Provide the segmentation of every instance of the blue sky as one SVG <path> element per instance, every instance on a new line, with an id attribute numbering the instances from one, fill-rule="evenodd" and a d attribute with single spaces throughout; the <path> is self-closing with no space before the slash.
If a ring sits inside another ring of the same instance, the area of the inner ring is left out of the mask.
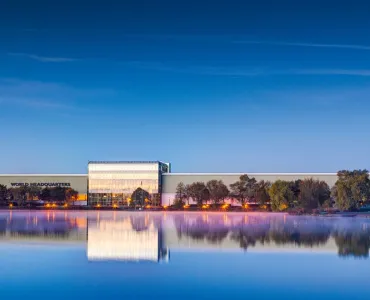
<path id="1" fill-rule="evenodd" d="M 346 168 L 368 168 L 370 116 L 370 4 L 360 0 L 334 6 L 331 1 L 306 1 L 302 4 L 295 1 L 212 1 L 109 1 L 66 1 L 56 4 L 50 1 L 13 1 L 2 3 L 0 9 L 0 125 L 3 130 L 0 151 L 0 173 L 86 173 L 87 160 L 163 160 L 172 162 L 174 172 L 332 172 Z"/>

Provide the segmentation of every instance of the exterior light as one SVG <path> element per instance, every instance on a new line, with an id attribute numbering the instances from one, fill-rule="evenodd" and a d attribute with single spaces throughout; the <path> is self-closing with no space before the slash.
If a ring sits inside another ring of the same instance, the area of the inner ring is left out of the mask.
<path id="1" fill-rule="evenodd" d="M 186 204 L 188 205 L 184 205 L 183 208 L 186 209 L 190 207 L 190 205 Z"/>
<path id="2" fill-rule="evenodd" d="M 51 207 L 50 206 L 50 204 L 48 203 L 44 206 L 47 208 Z"/>
<path id="3" fill-rule="evenodd" d="M 10 202 L 9 207 L 12 208 L 13 206 L 12 202 L 11 204 Z"/>
<path id="4" fill-rule="evenodd" d="M 168 205 L 164 205 L 163 208 L 166 209 L 168 208 Z"/>
<path id="5" fill-rule="evenodd" d="M 248 203 L 247 205 L 246 203 L 244 206 L 245 209 L 248 209 L 249 207 Z"/>
<path id="6" fill-rule="evenodd" d="M 97 204 L 96 207 L 99 208 L 101 207 L 101 204 Z"/>
<path id="7" fill-rule="evenodd" d="M 118 206 L 117 204 L 113 204 L 113 208 L 115 209 L 119 207 Z"/>

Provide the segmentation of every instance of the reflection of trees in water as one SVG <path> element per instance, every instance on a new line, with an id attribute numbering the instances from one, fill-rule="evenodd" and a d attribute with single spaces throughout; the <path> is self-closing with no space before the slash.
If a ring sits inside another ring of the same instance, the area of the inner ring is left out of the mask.
<path id="1" fill-rule="evenodd" d="M 219 244 L 227 237 L 229 230 L 228 228 L 224 227 L 219 227 L 221 228 L 217 228 L 217 230 L 212 229 L 207 233 L 206 238 L 209 242 L 215 244 Z"/>
<path id="2" fill-rule="evenodd" d="M 280 231 L 271 231 L 270 236 L 271 240 L 275 242 L 277 245 L 294 244 L 300 246 L 306 246 L 313 247 L 323 245 L 327 243 L 330 236 L 330 231 L 326 232 L 313 232 L 302 230 L 302 231 L 296 228 L 292 229 L 288 227 Z"/>
<path id="3" fill-rule="evenodd" d="M 7 231 L 9 235 L 13 237 L 30 237 L 28 238 L 37 237 L 66 238 L 70 236 L 71 231 L 77 227 L 72 225 L 71 225 L 68 219 L 62 218 L 56 218 L 38 217 L 36 222 L 35 217 L 14 217 L 12 218 L 5 219 L 0 219 L 0 235 L 4 236 Z"/>
<path id="4" fill-rule="evenodd" d="M 148 230 L 150 226 L 152 226 L 156 229 L 161 229 L 162 227 L 162 218 L 159 216 L 155 216 L 148 214 L 144 215 L 132 215 L 129 217 L 132 227 L 135 231 L 143 231 Z"/>
<path id="5" fill-rule="evenodd" d="M 227 237 L 229 230 L 217 217 L 211 220 L 204 220 L 202 216 L 197 218 L 192 222 L 187 222 L 184 216 L 177 216 L 174 218 L 174 222 L 178 236 L 181 240 L 182 236 L 190 237 L 192 239 L 198 241 L 203 241 L 205 240 L 213 244 L 219 244 Z"/>
<path id="6" fill-rule="evenodd" d="M 356 221 L 357 227 L 351 226 L 345 222 L 337 221 L 324 218 L 321 219 L 300 217 L 274 218 L 259 220 L 258 217 L 252 218 L 246 218 L 233 225 L 227 226 L 223 223 L 221 219 L 214 218 L 209 220 L 202 217 L 187 219 L 184 215 L 174 216 L 174 222 L 179 239 L 180 237 L 185 236 L 197 241 L 206 241 L 216 244 L 221 243 L 224 239 L 228 237 L 239 244 L 240 248 L 245 249 L 256 246 L 258 243 L 262 245 L 270 243 L 274 243 L 281 246 L 290 244 L 300 247 L 317 247 L 326 245 L 330 237 L 334 237 L 338 250 L 338 255 L 343 256 L 369 257 L 370 245 L 370 229 L 363 229 L 366 224 L 360 221 Z"/>
<path id="7" fill-rule="evenodd" d="M 134 216 L 136 217 L 131 216 L 130 218 L 132 226 L 132 228 L 136 231 L 144 231 L 148 229 L 149 227 L 149 220 L 144 216 Z"/>
<path id="8" fill-rule="evenodd" d="M 175 227 L 178 238 L 181 239 L 182 237 L 182 233 L 186 231 L 186 230 L 187 229 L 182 227 L 186 227 L 185 216 L 183 215 L 175 215 L 173 219 L 173 220 Z"/>
<path id="9" fill-rule="evenodd" d="M 250 247 L 254 247 L 258 241 L 262 244 L 269 243 L 270 241 L 269 233 L 270 225 L 268 224 L 251 224 L 253 225 L 242 226 L 242 225 L 233 229 L 232 228 L 231 239 L 239 243 L 240 248 L 245 250 Z"/>
<path id="10" fill-rule="evenodd" d="M 302 218 L 301 220 L 297 219 L 289 219 L 284 222 L 275 222 L 272 226 L 270 233 L 270 238 L 278 245 L 293 244 L 299 246 L 305 246 L 312 247 L 324 245 L 328 242 L 331 232 L 331 227 L 324 222 L 316 221 L 307 221 L 307 219 Z"/>
<path id="11" fill-rule="evenodd" d="M 296 217 L 289 216 L 263 217 L 247 215 L 240 217 L 235 217 L 231 215 L 195 215 L 177 214 L 166 216 L 171 220 L 172 218 L 179 239 L 186 237 L 196 241 L 201 241 L 211 244 L 219 244 L 228 239 L 237 243 L 241 249 L 272 243 L 282 246 L 290 244 L 300 247 L 317 247 L 325 245 L 332 236 L 338 249 L 338 255 L 345 257 L 351 256 L 368 258 L 370 246 L 370 224 L 366 219 L 326 218 Z M 5 235 L 7 231 L 11 236 L 51 236 L 63 238 L 69 236 L 72 230 L 77 229 L 76 222 L 71 222 L 72 218 L 48 218 L 39 216 L 36 223 L 32 217 L 0 218 L 0 236 Z M 162 228 L 164 220 L 163 215 L 147 214 L 135 214 L 121 218 L 117 222 L 129 221 L 135 231 L 146 231 L 153 225 L 157 230 Z"/>
<path id="12" fill-rule="evenodd" d="M 352 256 L 356 257 L 369 258 L 370 238 L 370 232 L 369 228 L 364 230 L 359 230 L 354 232 L 347 230 L 334 230 L 333 235 L 336 244 L 338 248 L 338 255 L 344 257 Z"/>
<path id="13" fill-rule="evenodd" d="M 5 219 L 0 219 L 0 236 L 2 236 L 6 234 L 7 222 L 7 220 Z"/>

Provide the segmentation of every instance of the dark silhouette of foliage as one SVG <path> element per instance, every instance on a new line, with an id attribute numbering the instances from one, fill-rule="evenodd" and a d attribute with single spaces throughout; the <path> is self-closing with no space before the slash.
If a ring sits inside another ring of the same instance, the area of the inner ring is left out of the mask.
<path id="1" fill-rule="evenodd" d="M 288 209 L 290 206 L 291 208 L 295 199 L 295 195 L 291 189 L 291 183 L 287 181 L 278 180 L 274 182 L 269 190 L 271 205 L 272 210 L 277 211 L 284 211 Z"/>
<path id="2" fill-rule="evenodd" d="M 234 198 L 243 206 L 245 205 L 246 201 L 250 201 L 254 200 L 255 194 L 257 187 L 257 182 L 255 178 L 249 178 L 248 175 L 244 174 L 245 175 L 241 175 L 238 181 L 230 185 L 231 192 L 230 195 Z"/>
<path id="3" fill-rule="evenodd" d="M 215 204 L 220 204 L 218 203 L 224 202 L 225 198 L 227 198 L 229 195 L 229 191 L 227 187 L 223 182 L 222 180 L 212 180 L 208 182 L 207 183 L 207 189 L 208 189 L 211 201 Z"/>
<path id="4" fill-rule="evenodd" d="M 209 192 L 206 186 L 203 182 L 196 182 L 188 186 L 188 193 L 191 198 L 200 206 L 205 202 L 207 202 L 209 199 Z"/>
<path id="5" fill-rule="evenodd" d="M 47 201 L 51 201 L 52 198 L 50 189 L 49 188 L 45 188 L 41 190 L 39 197 L 40 200 Z"/>
<path id="6" fill-rule="evenodd" d="M 175 197 L 174 206 L 181 208 L 185 203 L 185 201 L 187 201 L 189 205 L 189 198 L 188 186 L 185 186 L 183 182 L 179 182 L 176 188 L 176 193 Z"/>
<path id="7" fill-rule="evenodd" d="M 0 204 L 4 205 L 5 203 L 6 205 L 8 194 L 8 190 L 6 186 L 4 185 L 0 185 Z"/>
<path id="8" fill-rule="evenodd" d="M 271 188 L 271 183 L 267 181 L 262 180 L 257 183 L 255 193 L 255 201 L 261 205 L 263 205 L 269 201 L 270 199 L 269 192 L 270 186 Z"/>
<path id="9" fill-rule="evenodd" d="M 350 171 L 345 170 L 337 172 L 338 179 L 333 189 L 332 190 L 333 196 L 339 209 L 344 210 L 349 210 L 356 209 L 360 207 L 362 203 L 369 201 L 370 197 L 370 183 L 369 174 L 367 170 L 358 170 Z"/>
<path id="10" fill-rule="evenodd" d="M 330 190 L 328 185 L 323 181 L 315 180 L 311 178 L 309 179 L 301 180 L 299 188 L 300 189 L 299 198 L 299 204 L 302 208 L 309 209 L 313 209 L 317 208 L 322 205 L 326 201 L 330 199 Z"/>
<path id="11" fill-rule="evenodd" d="M 132 193 L 131 198 L 131 203 L 129 203 L 133 206 L 141 206 L 141 207 L 145 205 L 145 200 L 148 199 L 149 199 L 150 195 L 147 191 L 139 187 Z"/>

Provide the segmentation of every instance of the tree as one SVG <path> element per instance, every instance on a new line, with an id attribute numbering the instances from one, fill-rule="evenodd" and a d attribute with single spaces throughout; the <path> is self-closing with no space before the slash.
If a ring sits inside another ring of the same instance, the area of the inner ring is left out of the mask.
<path id="1" fill-rule="evenodd" d="M 261 205 L 263 205 L 270 200 L 270 197 L 268 192 L 271 186 L 271 183 L 267 181 L 261 180 L 256 184 L 255 197 L 255 201 Z"/>
<path id="2" fill-rule="evenodd" d="M 297 206 L 298 206 L 298 200 L 300 193 L 300 185 L 302 181 L 301 179 L 297 179 L 299 180 L 291 181 L 290 182 L 289 186 L 294 195 L 294 198 L 291 204 L 292 207 Z"/>
<path id="3" fill-rule="evenodd" d="M 246 201 L 250 201 L 254 199 L 257 186 L 256 184 L 257 182 L 255 178 L 249 178 L 246 174 L 240 176 L 239 181 L 236 182 L 230 185 L 231 192 L 231 196 L 235 198 L 242 206 L 244 206 Z"/>
<path id="4" fill-rule="evenodd" d="M 209 192 L 210 198 L 213 202 L 215 205 L 221 203 L 219 202 L 224 202 L 225 198 L 228 197 L 229 193 L 229 190 L 222 180 L 212 180 L 208 182 L 207 183 L 206 185 Z"/>
<path id="5" fill-rule="evenodd" d="M 71 188 L 67 188 L 65 192 L 66 196 L 66 201 L 68 202 L 77 201 L 78 199 L 79 194 L 78 191 L 75 190 Z"/>
<path id="6" fill-rule="evenodd" d="M 188 194 L 200 207 L 203 203 L 204 202 L 209 200 L 209 192 L 206 186 L 203 182 L 196 182 L 188 186 Z"/>
<path id="7" fill-rule="evenodd" d="M 27 187 L 25 186 L 20 186 L 22 187 L 11 188 L 9 189 L 10 197 L 13 201 L 16 201 L 18 206 L 23 206 L 26 200 L 27 194 Z"/>
<path id="8" fill-rule="evenodd" d="M 184 200 L 189 206 L 190 198 L 191 198 L 190 193 L 190 185 L 188 184 L 184 186 L 186 187 L 185 188 Z"/>
<path id="9" fill-rule="evenodd" d="M 332 191 L 337 205 L 339 209 L 344 210 L 348 210 L 355 209 L 360 207 L 362 203 L 369 201 L 370 197 L 370 183 L 369 174 L 367 170 L 358 170 L 350 171 L 344 170 L 337 173 L 338 179 Z"/>
<path id="10" fill-rule="evenodd" d="M 51 199 L 51 192 L 49 188 L 45 188 L 41 190 L 39 197 L 40 200 L 45 201 L 50 201 Z"/>
<path id="11" fill-rule="evenodd" d="M 147 191 L 139 187 L 133 192 L 131 196 L 131 200 L 130 204 L 133 206 L 139 206 L 143 207 L 145 204 L 145 200 L 148 199 L 149 199 L 150 195 Z"/>
<path id="12" fill-rule="evenodd" d="M 322 205 L 326 201 L 330 199 L 330 190 L 328 185 L 323 181 L 315 180 L 311 178 L 309 179 L 305 179 L 301 181 L 299 187 L 300 191 L 299 196 L 299 205 L 306 209 L 314 209 Z"/>
<path id="13" fill-rule="evenodd" d="M 39 198 L 41 192 L 41 188 L 36 186 L 31 186 L 27 187 L 27 199 L 30 200 L 34 200 L 36 198 L 40 199 Z"/>
<path id="14" fill-rule="evenodd" d="M 290 189 L 291 189 L 293 193 L 295 198 L 298 199 L 300 192 L 300 187 L 302 180 L 300 179 L 293 181 L 290 182 Z"/>
<path id="15" fill-rule="evenodd" d="M 0 185 L 0 202 L 2 205 L 6 204 L 8 194 L 8 190 L 6 186 L 4 185 Z"/>
<path id="16" fill-rule="evenodd" d="M 178 206 L 183 206 L 184 203 L 186 199 L 188 200 L 189 198 L 187 194 L 187 188 L 184 184 L 183 182 L 179 182 L 176 188 L 175 202 L 176 202 Z"/>
<path id="17" fill-rule="evenodd" d="M 66 188 L 62 187 L 55 187 L 51 189 L 50 188 L 50 193 L 51 199 L 55 201 L 62 202 L 66 200 Z"/>
<path id="18" fill-rule="evenodd" d="M 295 198 L 294 194 L 290 187 L 291 183 L 291 182 L 286 181 L 278 180 L 274 182 L 269 190 L 271 205 L 272 210 L 277 211 L 283 211 L 289 208 L 292 204 Z"/>

